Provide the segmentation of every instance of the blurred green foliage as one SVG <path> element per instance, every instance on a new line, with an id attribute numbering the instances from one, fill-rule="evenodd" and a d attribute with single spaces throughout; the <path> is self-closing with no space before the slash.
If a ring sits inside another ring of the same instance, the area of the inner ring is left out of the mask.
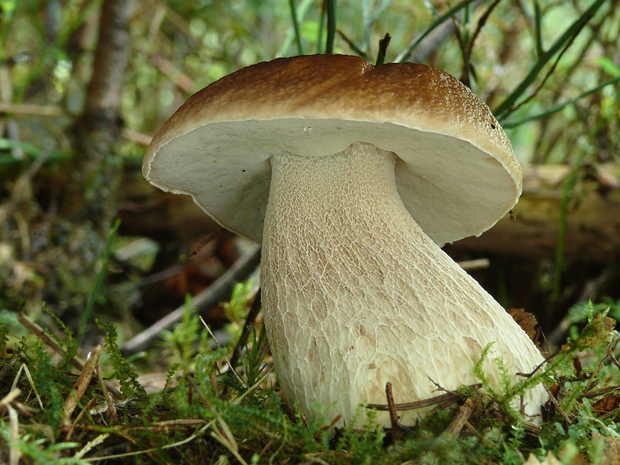
<path id="1" fill-rule="evenodd" d="M 173 111 L 192 93 L 236 69 L 279 56 L 324 52 L 330 32 L 334 37 L 333 53 L 361 53 L 373 59 L 377 54 L 379 41 L 388 32 L 392 37 L 385 62 L 419 58 L 464 79 L 493 108 L 498 109 L 503 123 L 514 128 L 508 131 L 520 159 L 526 163 L 569 162 L 578 147 L 588 144 L 596 146 L 591 162 L 616 162 L 619 151 L 618 39 L 620 19 L 617 2 L 609 0 L 541 0 L 456 2 L 438 1 L 359 0 L 353 1 L 286 0 L 168 1 L 149 0 L 137 2 L 131 33 L 133 42 L 130 68 L 123 84 L 123 118 L 128 132 L 121 150 L 128 156 L 141 157 L 145 149 L 132 134 L 152 134 Z M 2 2 L 0 67 L 10 81 L 11 94 L 2 102 L 16 107 L 7 113 L 20 124 L 19 142 L 30 143 L 39 148 L 71 150 L 65 131 L 83 104 L 96 39 L 97 13 L 102 1 L 72 0 L 24 0 Z M 334 4 L 334 32 L 330 30 L 327 10 Z M 547 114 L 552 109 L 555 113 L 541 120 L 520 125 L 521 121 Z M 591 140 L 587 137 L 599 124 L 606 128 Z M 39 105 L 26 114 L 19 104 Z M 604 83 L 611 83 L 591 95 L 583 95 Z M 51 105 L 62 114 L 45 115 Z M 464 74 L 464 60 L 470 65 Z M 527 103 L 513 108 L 525 99 Z"/>
<path id="2" fill-rule="evenodd" d="M 417 60 L 440 68 L 462 79 L 498 113 L 523 163 L 568 163 L 577 171 L 585 164 L 618 163 L 620 155 L 620 49 L 620 8 L 615 0 L 518 0 L 514 1 L 384 0 L 145 0 L 136 2 L 131 27 L 132 52 L 122 87 L 124 129 L 117 148 L 131 170 L 137 170 L 149 138 L 191 93 L 242 67 L 281 56 L 320 53 L 333 48 L 334 53 L 361 54 L 373 62 L 385 33 L 392 35 L 385 61 Z M 154 464 L 178 459 L 187 449 L 163 450 L 172 440 L 185 441 L 190 433 L 192 457 L 182 456 L 189 463 L 226 463 L 240 452 L 248 463 L 286 460 L 303 463 L 388 463 L 415 459 L 420 463 L 480 463 L 482 456 L 503 463 L 522 463 L 529 451 L 541 458 L 550 450 L 600 458 L 600 448 L 592 433 L 618 434 L 616 425 L 603 423 L 585 395 L 594 383 L 618 383 L 608 341 L 617 335 L 603 326 L 603 339 L 592 315 L 604 308 L 590 306 L 571 310 L 571 324 L 585 319 L 587 331 L 595 331 L 598 347 L 580 346 L 579 326 L 571 326 L 572 342 L 544 376 L 547 382 L 561 384 L 560 402 L 570 421 L 555 410 L 539 435 L 534 437 L 518 422 L 494 425 L 483 438 L 472 434 L 452 444 L 439 437 L 452 420 L 452 412 L 441 411 L 397 444 L 384 448 L 384 433 L 370 426 L 361 433 L 346 428 L 334 440 L 327 431 L 329 416 L 307 426 L 293 409 L 287 417 L 265 359 L 263 330 L 251 332 L 244 361 L 234 374 L 225 364 L 227 349 L 213 350 L 198 319 L 187 314 L 182 323 L 164 336 L 163 349 L 174 356 L 166 378 L 166 390 L 149 398 L 144 417 L 134 414 L 135 425 L 155 426 L 156 419 L 204 419 L 205 425 L 173 434 L 142 432 L 131 438 L 134 449 L 145 450 L 155 444 L 160 448 Z M 53 169 L 75 155 L 71 131 L 83 108 L 97 41 L 98 17 L 103 0 L 0 0 L 0 196 L 0 304 L 51 289 L 70 289 L 53 310 L 61 314 L 63 307 L 84 308 L 83 295 L 97 296 L 80 264 L 91 248 L 72 249 L 66 245 L 94 243 L 85 231 L 69 223 L 55 222 L 51 234 L 29 235 L 29 228 L 46 231 L 45 210 L 33 202 L 28 180 L 42 162 Z M 35 422 L 11 445 L 34 463 L 82 463 L 78 453 L 68 462 L 65 448 L 78 449 L 78 442 L 64 442 L 59 427 L 63 402 L 73 385 L 75 373 L 64 372 L 77 347 L 66 327 L 61 363 L 39 341 L 16 338 L 23 333 L 0 326 L 0 352 L 9 359 L 8 345 L 21 351 L 20 362 L 29 368 L 46 409 L 38 409 L 32 396 L 28 400 Z M 100 333 L 105 342 L 110 374 L 121 385 L 124 401 L 145 397 L 136 369 L 120 353 L 116 328 L 101 321 Z M 238 335 L 250 287 L 239 287 L 227 310 Z M 125 430 L 108 428 L 87 414 L 85 442 L 110 433 L 123 446 Z M 111 308 L 130 306 L 130 298 L 106 285 L 99 297 Z M 14 417 L 0 419 L 0 433 L 6 445 L 12 440 Z M 49 237 L 44 254 L 33 258 L 30 241 Z M 582 375 L 575 375 L 574 359 L 583 355 L 592 361 Z M 53 263 L 57 274 L 44 276 L 39 263 Z M 17 377 L 18 363 L 5 372 L 6 379 Z M 26 393 L 30 389 L 22 376 L 15 384 Z M 617 317 L 618 302 L 610 302 L 610 315 Z M 88 392 L 101 405 L 103 394 Z M 10 383 L 5 383 L 0 394 L 8 395 Z M 14 166 L 21 167 L 20 177 L 14 177 Z M 565 199 L 569 198 L 571 186 L 567 183 Z M 3 323 L 12 315 L 0 314 Z"/>

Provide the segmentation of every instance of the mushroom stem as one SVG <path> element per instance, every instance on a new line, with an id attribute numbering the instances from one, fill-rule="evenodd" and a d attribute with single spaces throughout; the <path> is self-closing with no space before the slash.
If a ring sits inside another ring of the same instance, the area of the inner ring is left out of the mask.
<path id="1" fill-rule="evenodd" d="M 288 399 L 299 403 L 301 409 L 310 419 L 321 415 L 314 409 L 317 402 L 329 409 L 330 418 L 340 414 L 346 424 L 365 422 L 364 413 L 356 415 L 360 403 L 385 403 L 385 384 L 391 381 L 396 403 L 412 402 L 436 395 L 437 385 L 449 390 L 477 382 L 472 371 L 487 343 L 495 343 L 483 366 L 492 387 L 502 393 L 500 374 L 494 359 L 501 356 L 513 383 L 519 380 L 515 373 L 532 369 L 543 360 L 535 346 L 501 306 L 434 243 L 420 228 L 403 205 L 396 188 L 394 170 L 397 156 L 366 143 L 357 143 L 332 156 L 312 157 L 284 152 L 272 157 L 272 177 L 264 227 L 262 269 L 261 275 L 265 322 L 279 380 Z M 545 393 L 541 385 L 527 392 L 524 400 L 527 414 L 538 415 Z M 401 424 L 412 424 L 424 411 L 402 412 Z M 390 426 L 386 412 L 378 412 L 376 422 Z"/>

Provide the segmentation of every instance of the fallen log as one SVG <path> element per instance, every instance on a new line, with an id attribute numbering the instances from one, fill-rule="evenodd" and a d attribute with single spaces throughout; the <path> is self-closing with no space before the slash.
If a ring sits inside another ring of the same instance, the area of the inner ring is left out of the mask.
<path id="1" fill-rule="evenodd" d="M 453 250 L 478 254 L 514 255 L 536 259 L 554 257 L 560 226 L 560 213 L 564 184 L 572 172 L 569 166 L 540 166 L 524 169 L 524 193 L 514 209 L 514 219 L 508 215 L 480 237 L 467 238 L 453 244 Z M 620 246 L 620 166 L 591 167 L 578 172 L 576 182 L 568 198 L 564 257 L 566 262 L 584 261 L 605 263 Z"/>
<path id="2" fill-rule="evenodd" d="M 567 165 L 531 167 L 524 169 L 524 192 L 514 211 L 514 220 L 508 214 L 491 229 L 479 237 L 467 238 L 452 244 L 452 250 L 480 255 L 496 255 L 521 256 L 535 259 L 554 258 L 560 222 L 560 212 L 563 187 L 572 170 Z M 620 166 L 599 166 L 583 168 L 576 173 L 577 179 L 569 198 L 566 231 L 565 260 L 569 262 L 584 260 L 592 262 L 605 262 L 620 246 Z M 166 194 L 150 186 L 139 177 L 135 176 L 125 180 L 122 209 L 124 234 L 147 236 L 160 240 L 179 240 L 189 242 L 209 233 L 218 226 L 197 207 L 189 197 Z"/>

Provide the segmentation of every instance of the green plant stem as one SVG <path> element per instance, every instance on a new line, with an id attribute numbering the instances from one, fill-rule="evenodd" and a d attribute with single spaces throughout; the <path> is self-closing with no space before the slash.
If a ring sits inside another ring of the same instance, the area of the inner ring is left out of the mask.
<path id="1" fill-rule="evenodd" d="M 290 46 L 295 36 L 295 31 L 294 26 L 288 31 L 287 35 L 277 53 L 276 57 L 281 57 L 287 55 Z M 305 16 L 314 0 L 302 0 L 299 5 L 295 7 L 296 17 L 299 25 L 304 20 Z"/>
<path id="2" fill-rule="evenodd" d="M 500 2 L 502 0 L 494 0 L 492 4 L 486 10 L 478 21 L 476 28 L 467 42 L 466 53 L 468 60 L 471 55 L 473 46 L 480 33 L 494 10 Z"/>
<path id="3" fill-rule="evenodd" d="M 542 42 L 542 37 L 541 14 L 540 5 L 538 0 L 534 1 L 534 11 L 535 33 L 536 56 L 540 58 L 544 53 Z"/>
<path id="4" fill-rule="evenodd" d="M 620 76 L 603 83 L 585 92 L 574 98 L 555 106 L 550 109 L 538 114 L 513 122 L 502 123 L 502 128 L 512 128 L 528 122 L 539 120 L 558 112 L 570 105 L 572 105 L 581 99 L 598 92 L 606 86 L 620 82 Z"/>
<path id="5" fill-rule="evenodd" d="M 295 39 L 298 54 L 303 56 L 303 50 L 301 38 L 301 34 L 299 24 L 296 7 L 295 0 L 289 0 L 289 3 L 291 15 L 291 20 L 293 24 Z"/>
<path id="6" fill-rule="evenodd" d="M 327 33 L 325 49 L 325 54 L 331 54 L 333 53 L 335 37 L 336 33 L 336 0 L 326 0 L 327 24 Z"/>
<path id="7" fill-rule="evenodd" d="M 458 12 L 469 5 L 474 0 L 465 0 L 435 20 L 425 29 L 421 33 L 417 35 L 404 51 L 396 58 L 395 62 L 403 62 L 409 59 L 413 53 L 415 49 L 425 37 L 429 35 L 431 32 Z"/>
<path id="8" fill-rule="evenodd" d="M 323 41 L 325 22 L 326 13 L 325 8 L 325 1 L 322 2 L 323 7 L 321 8 L 318 27 L 316 42 L 316 53 L 322 53 L 323 49 Z"/>
<path id="9" fill-rule="evenodd" d="M 541 55 L 528 74 L 517 87 L 494 111 L 494 113 L 500 122 L 505 119 L 507 115 L 511 113 L 517 101 L 525 92 L 538 76 L 545 65 L 561 50 L 575 38 L 600 7 L 604 4 L 606 0 L 596 0 L 578 19 L 573 22 L 548 50 Z"/>
<path id="10" fill-rule="evenodd" d="M 117 219 L 114 224 L 107 239 L 106 248 L 102 260 L 101 268 L 98 274 L 94 285 L 89 296 L 85 311 L 82 318 L 77 336 L 78 344 L 80 344 L 83 336 L 86 325 L 89 319 L 104 278 L 106 273 L 112 246 L 122 220 Z"/>

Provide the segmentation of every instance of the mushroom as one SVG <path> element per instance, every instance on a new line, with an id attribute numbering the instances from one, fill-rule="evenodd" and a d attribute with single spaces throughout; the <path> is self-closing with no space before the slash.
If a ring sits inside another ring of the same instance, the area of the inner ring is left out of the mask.
<path id="1" fill-rule="evenodd" d="M 364 402 L 385 404 L 385 383 L 391 382 L 396 403 L 412 402 L 437 395 L 438 386 L 448 391 L 479 382 L 472 372 L 489 343 L 491 348 L 482 365 L 491 387 L 501 393 L 504 385 L 497 361 L 500 357 L 512 385 L 524 379 L 516 374 L 533 370 L 544 359 L 527 335 L 486 291 L 441 250 L 440 245 L 483 232 L 494 225 L 516 203 L 521 192 L 521 170 L 508 139 L 487 106 L 455 78 L 437 69 L 413 63 L 373 65 L 356 56 L 319 55 L 278 59 L 245 68 L 223 78 L 192 96 L 155 135 L 143 163 L 144 178 L 162 190 L 189 195 L 217 223 L 243 236 L 262 243 L 261 281 L 265 323 L 279 381 L 288 401 L 295 401 L 309 419 L 322 414 L 317 404 L 329 409 L 330 418 L 341 414 L 341 425 L 365 422 Z M 547 393 L 540 384 L 525 391 L 523 398 L 512 400 L 535 420 Z M 402 424 L 413 424 L 426 410 L 399 411 Z M 389 426 L 388 412 L 377 412 L 376 421 Z"/>

